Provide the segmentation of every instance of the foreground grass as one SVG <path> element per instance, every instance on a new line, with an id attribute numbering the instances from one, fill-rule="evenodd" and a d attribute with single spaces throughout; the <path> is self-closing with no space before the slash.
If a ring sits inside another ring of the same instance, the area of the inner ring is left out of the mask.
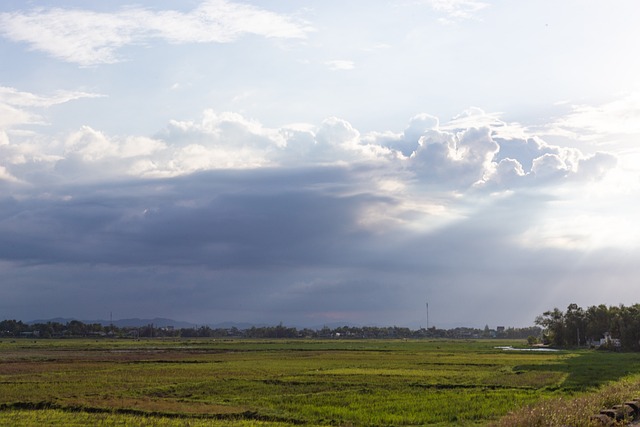
<path id="1" fill-rule="evenodd" d="M 8 410 L 0 413 L 0 425 L 17 427 L 50 426 L 98 426 L 127 427 L 132 426 L 147 427 L 209 427 L 213 425 L 223 427 L 285 427 L 289 424 L 282 423 L 240 420 L 217 420 L 213 421 L 204 419 L 180 419 L 162 416 L 155 416 L 123 414 L 72 412 L 56 409 L 45 409 L 41 410 Z"/>
<path id="2" fill-rule="evenodd" d="M 614 400 L 637 395 L 640 367 L 640 355 L 584 351 L 551 353 L 505 352 L 493 347 L 518 343 L 499 341 L 419 341 L 273 340 L 153 340 L 143 341 L 109 340 L 54 340 L 26 341 L 0 342 L 0 425 L 237 425 L 241 426 L 332 425 L 386 426 L 391 425 L 483 425 L 493 422 L 496 426 L 561 424 L 519 424 L 518 410 L 527 421 L 537 419 L 535 414 L 548 412 L 549 405 L 572 405 L 570 399 L 586 399 L 607 384 L 626 378 Z M 609 403 L 593 400 L 578 403 L 590 416 Z"/>
<path id="3" fill-rule="evenodd" d="M 540 402 L 528 405 L 501 418 L 498 422 L 492 423 L 492 427 L 510 427 L 515 426 L 524 427 L 585 426 L 603 426 L 598 421 L 590 420 L 591 416 L 597 414 L 601 409 L 609 408 L 626 401 L 639 399 L 640 395 L 640 375 L 635 375 L 606 386 L 598 390 L 576 395 L 542 399 Z"/>

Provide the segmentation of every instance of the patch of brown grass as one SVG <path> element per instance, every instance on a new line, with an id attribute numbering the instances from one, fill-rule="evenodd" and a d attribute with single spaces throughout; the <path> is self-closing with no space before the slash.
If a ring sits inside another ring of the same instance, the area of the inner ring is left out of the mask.
<path id="1" fill-rule="evenodd" d="M 581 427 L 602 426 L 599 422 L 590 419 L 603 409 L 635 399 L 640 395 L 640 375 L 608 385 L 597 391 L 585 393 L 575 396 L 546 399 L 508 414 L 490 427 L 548 427 L 571 426 Z"/>

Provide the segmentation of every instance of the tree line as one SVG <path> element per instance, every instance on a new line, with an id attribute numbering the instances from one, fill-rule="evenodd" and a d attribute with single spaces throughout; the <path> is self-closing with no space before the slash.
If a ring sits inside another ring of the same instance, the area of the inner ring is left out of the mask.
<path id="1" fill-rule="evenodd" d="M 624 350 L 635 351 L 640 351 L 640 303 L 629 306 L 621 305 L 617 306 L 595 305 L 584 309 L 573 303 L 564 311 L 557 308 L 545 312 L 535 319 L 535 323 L 543 329 L 542 340 L 547 344 L 557 347 L 569 347 L 592 346 L 600 345 L 601 340 L 605 338 L 604 347 L 617 347 Z"/>
<path id="2" fill-rule="evenodd" d="M 120 327 L 95 323 L 90 324 L 75 320 L 64 323 L 52 322 L 28 324 L 17 320 L 2 320 L 0 324 L 0 337 L 25 338 L 66 338 L 89 337 L 140 338 L 154 337 L 213 338 L 235 337 L 242 338 L 370 338 L 388 339 L 431 338 L 471 339 L 494 338 L 526 339 L 531 336 L 539 336 L 542 330 L 538 327 L 489 329 L 486 325 L 484 329 L 460 327 L 451 329 L 441 329 L 433 327 L 414 330 L 406 327 L 346 326 L 331 328 L 327 326 L 317 329 L 288 327 L 281 324 L 274 326 L 258 326 L 242 329 L 236 327 L 224 328 L 215 328 L 205 325 L 199 327 L 187 328 L 159 327 L 149 324 L 142 327 Z"/>

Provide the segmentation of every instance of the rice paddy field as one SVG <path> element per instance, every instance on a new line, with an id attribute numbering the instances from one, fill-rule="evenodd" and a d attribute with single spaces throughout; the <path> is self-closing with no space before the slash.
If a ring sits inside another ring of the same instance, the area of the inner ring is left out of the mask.
<path id="1" fill-rule="evenodd" d="M 640 396 L 640 354 L 583 350 L 554 352 L 506 351 L 497 347 L 524 343 L 492 340 L 465 341 L 425 340 L 182 340 L 84 340 L 80 339 L 48 340 L 4 339 L 0 344 L 0 425 L 22 426 L 45 425 L 160 426 L 283 426 L 300 425 L 323 426 L 443 426 L 588 425 L 590 415 L 607 406 Z"/>

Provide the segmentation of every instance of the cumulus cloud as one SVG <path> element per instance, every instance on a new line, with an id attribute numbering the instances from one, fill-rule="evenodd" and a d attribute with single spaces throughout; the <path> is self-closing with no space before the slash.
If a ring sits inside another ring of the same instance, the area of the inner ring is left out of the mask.
<path id="1" fill-rule="evenodd" d="M 550 145 L 537 137 L 521 138 L 507 138 L 497 136 L 504 134 L 500 122 L 497 129 L 490 127 L 478 127 L 461 128 L 457 118 L 443 126 L 433 122 L 433 129 L 412 133 L 416 119 L 412 120 L 412 125 L 401 135 L 375 135 L 374 140 L 380 140 L 383 145 L 400 148 L 404 144 L 403 154 L 407 155 L 411 151 L 408 163 L 417 176 L 426 184 L 431 184 L 451 190 L 473 189 L 478 190 L 483 189 L 491 190 L 560 184 L 571 181 L 600 179 L 617 164 L 617 157 L 611 154 L 598 152 L 592 155 L 585 155 L 577 149 Z M 413 141 L 419 134 L 418 147 L 414 149 L 409 141 Z"/>
<path id="2" fill-rule="evenodd" d="M 419 147 L 420 138 L 431 130 L 439 130 L 439 118 L 423 113 L 412 117 L 408 125 L 402 133 L 398 134 L 391 132 L 373 132 L 363 136 L 363 140 L 371 144 L 375 144 L 395 150 L 408 157 Z"/>
<path id="3" fill-rule="evenodd" d="M 522 165 L 519 161 L 511 158 L 506 158 L 499 161 L 491 177 L 491 181 L 501 188 L 509 188 L 518 182 L 522 180 L 525 175 Z"/>
<path id="4" fill-rule="evenodd" d="M 170 175 L 189 173 L 193 171 L 226 168 L 249 168 L 265 166 L 271 163 L 271 153 L 279 149 L 287 143 L 279 130 L 266 128 L 258 122 L 246 118 L 239 114 L 229 112 L 217 113 L 212 110 L 206 110 L 200 121 L 173 121 L 156 136 L 168 144 L 163 156 L 156 161 L 158 173 Z"/>
<path id="5" fill-rule="evenodd" d="M 487 127 L 491 129 L 494 137 L 505 138 L 524 138 L 531 136 L 531 132 L 517 122 L 505 122 L 501 117 L 501 113 L 497 112 L 489 113 L 477 107 L 471 107 L 444 123 L 440 124 L 440 129 L 453 132 L 459 131 L 470 128 L 478 128 Z"/>
<path id="6" fill-rule="evenodd" d="M 478 191 L 561 184 L 567 181 L 600 179 L 616 165 L 614 155 L 603 153 L 587 155 L 577 149 L 551 145 L 536 136 L 520 138 L 506 136 L 518 133 L 504 132 L 503 123 L 493 114 L 489 126 L 462 126 L 479 123 L 486 125 L 486 114 L 474 110 L 443 124 L 436 118 L 427 114 L 413 116 L 402 133 L 383 131 L 362 134 L 347 121 L 336 117 L 328 118 L 318 125 L 286 125 L 279 128 L 270 128 L 237 113 L 206 110 L 198 120 L 170 121 L 164 129 L 152 136 L 111 136 L 86 125 L 60 139 L 53 140 L 34 134 L 24 135 L 19 142 L 4 132 L 0 149 L 4 156 L 0 163 L 16 179 L 29 181 L 26 176 L 57 181 L 75 180 L 90 171 L 89 175 L 98 178 L 132 176 L 151 178 L 177 176 L 206 170 L 329 165 L 364 165 L 386 171 L 380 187 L 398 187 L 397 183 L 408 183 L 407 176 L 412 176 L 412 182 L 452 191 Z M 52 99 L 33 96 L 19 97 L 38 100 L 13 103 L 47 105 L 91 94 L 68 94 Z"/>
<path id="7" fill-rule="evenodd" d="M 473 128 L 459 134 L 452 134 L 443 132 L 433 131 L 421 137 L 419 141 L 420 146 L 414 153 L 411 158 L 418 174 L 445 185 L 451 185 L 455 188 L 468 187 L 484 179 L 486 173 L 492 169 L 492 160 L 499 147 L 497 143 L 492 139 L 488 128 Z"/>
<path id="8" fill-rule="evenodd" d="M 500 149 L 494 160 L 498 162 L 499 167 L 495 174 L 491 176 L 489 181 L 500 182 L 504 185 L 508 185 L 504 175 L 505 172 L 513 178 L 508 184 L 510 187 L 515 186 L 544 185 L 548 183 L 561 183 L 567 181 L 588 181 L 601 179 L 607 172 L 612 170 L 619 163 L 616 155 L 609 153 L 599 152 L 589 155 L 583 154 L 580 150 L 573 148 L 556 146 L 548 144 L 538 137 L 514 138 L 510 139 L 500 138 L 494 139 L 500 144 Z"/>
<path id="9" fill-rule="evenodd" d="M 41 135 L 35 131 L 24 129 L 29 125 L 47 125 L 46 109 L 53 106 L 80 99 L 100 97 L 102 95 L 80 91 L 58 91 L 46 96 L 18 90 L 11 87 L 0 87 L 0 166 L 2 170 L 2 177 L 5 182 L 27 183 L 36 177 L 48 173 L 52 164 L 63 158 L 63 154 L 59 149 L 59 143 L 54 139 Z"/>
<path id="10" fill-rule="evenodd" d="M 593 155 L 579 160 L 577 171 L 577 174 L 589 180 L 598 180 L 602 178 L 618 164 L 618 157 L 610 153 L 601 152 L 597 152 Z"/>
<path id="11" fill-rule="evenodd" d="M 125 8 L 109 14 L 78 9 L 46 8 L 33 9 L 29 12 L 7 12 L 0 14 L 0 33 L 10 40 L 27 43 L 32 49 L 44 52 L 62 60 L 86 66 L 117 62 L 122 59 L 118 54 L 119 49 L 127 45 L 144 43 L 149 40 L 158 39 L 173 43 L 226 43 L 231 42 L 246 34 L 253 34 L 269 38 L 304 38 L 310 27 L 289 17 L 253 6 L 224 0 L 208 0 L 189 12 L 170 10 L 155 11 L 136 7 Z"/>
<path id="12" fill-rule="evenodd" d="M 320 144 L 331 146 L 356 146 L 358 143 L 360 134 L 357 130 L 353 128 L 349 122 L 335 117 L 332 117 L 325 120 L 316 135 L 316 141 Z"/>
<path id="13" fill-rule="evenodd" d="M 91 162 L 106 157 L 115 156 L 118 152 L 117 146 L 108 139 L 102 132 L 96 131 L 87 126 L 83 126 L 80 130 L 71 134 L 67 139 L 65 143 L 65 155 L 79 155 L 84 161 Z"/>
<path id="14" fill-rule="evenodd" d="M 541 179 L 564 178 L 569 171 L 567 164 L 557 155 L 547 153 L 533 160 L 531 172 Z"/>
<path id="15" fill-rule="evenodd" d="M 48 97 L 7 87 L 0 87 L 0 107 L 5 113 L 0 124 L 0 164 L 4 169 L 5 181 L 26 182 L 41 180 L 65 181 L 78 179 L 88 172 L 95 178 L 133 176 L 151 178 L 177 176 L 205 170 L 274 167 L 289 167 L 293 165 L 351 165 L 364 164 L 386 170 L 381 187 L 406 183 L 408 174 L 418 183 L 454 191 L 511 189 L 600 179 L 618 163 L 616 157 L 606 153 L 584 154 L 579 149 L 549 144 L 517 124 L 502 121 L 499 115 L 472 108 L 446 122 L 427 114 L 419 114 L 411 118 L 403 132 L 397 133 L 383 130 L 362 134 L 344 119 L 331 116 L 318 125 L 287 125 L 273 129 L 237 113 L 206 110 L 198 120 L 171 120 L 164 129 L 152 136 L 111 136 L 85 125 L 61 138 L 45 137 L 32 130 L 22 132 L 21 125 L 45 123 L 45 108 L 79 99 L 101 96 L 83 91 L 58 91 Z"/>

